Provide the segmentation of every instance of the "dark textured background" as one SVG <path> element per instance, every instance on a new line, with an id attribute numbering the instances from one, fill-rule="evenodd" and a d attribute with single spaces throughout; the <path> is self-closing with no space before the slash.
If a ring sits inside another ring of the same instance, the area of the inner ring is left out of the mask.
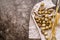
<path id="1" fill-rule="evenodd" d="M 32 9 L 33 6 L 41 0 L 36 1 L 38 0 L 0 0 L 0 40 L 29 40 L 28 37 L 28 33 L 29 21 L 30 13 Z"/>
<path id="2" fill-rule="evenodd" d="M 28 31 L 29 27 L 29 22 L 30 14 L 32 9 L 35 4 L 41 1 L 42 0 L 0 0 L 0 40 L 29 40 L 28 37 L 28 33 L 29 29 Z M 34 40 L 36 40 L 35 38 Z"/>

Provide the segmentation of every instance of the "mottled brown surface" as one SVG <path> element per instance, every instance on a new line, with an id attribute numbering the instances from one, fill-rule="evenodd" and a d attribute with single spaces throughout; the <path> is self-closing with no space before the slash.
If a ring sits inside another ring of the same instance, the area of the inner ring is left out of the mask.
<path id="1" fill-rule="evenodd" d="M 35 0 L 0 0 L 0 40 L 28 40 L 28 33 L 29 21 L 30 13 L 32 9 L 32 8 L 34 5 L 35 4 L 40 1 L 38 0 L 39 1 Z"/>

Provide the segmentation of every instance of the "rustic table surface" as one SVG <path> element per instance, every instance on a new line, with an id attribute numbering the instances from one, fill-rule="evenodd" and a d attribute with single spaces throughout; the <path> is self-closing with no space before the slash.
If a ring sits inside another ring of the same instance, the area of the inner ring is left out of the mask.
<path id="1" fill-rule="evenodd" d="M 28 39 L 28 27 L 29 27 L 29 18 L 30 18 L 30 13 L 31 13 L 32 7 L 37 3 L 40 2 L 41 0 L 0 0 L 0 40 L 33 40 L 33 39 Z M 36 39 L 36 40 L 38 40 Z M 35 39 L 34 39 L 35 40 Z"/>

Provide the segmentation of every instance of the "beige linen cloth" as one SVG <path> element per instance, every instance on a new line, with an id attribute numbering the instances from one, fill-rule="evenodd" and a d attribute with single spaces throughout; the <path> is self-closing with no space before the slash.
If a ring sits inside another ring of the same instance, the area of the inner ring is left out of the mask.
<path id="1" fill-rule="evenodd" d="M 32 20 L 32 16 L 31 16 L 30 16 L 29 29 L 29 38 L 32 39 L 40 39 L 41 37 L 41 40 L 45 40 L 44 35 L 43 37 L 42 32 L 40 35 L 38 30 L 39 29 L 37 29 L 33 19 Z M 45 4 L 45 8 L 50 8 L 56 6 L 50 1 L 51 2 L 44 1 L 42 1 L 38 3 L 33 7 L 31 14 L 32 15 L 33 12 L 37 12 L 40 6 L 41 2 L 44 2 Z M 56 36 L 57 40 L 60 40 L 60 27 L 59 26 L 60 22 L 59 20 L 58 26 L 56 28 Z M 49 34 L 51 31 L 48 31 Z M 41 31 L 40 30 L 40 32 L 41 32 Z"/>

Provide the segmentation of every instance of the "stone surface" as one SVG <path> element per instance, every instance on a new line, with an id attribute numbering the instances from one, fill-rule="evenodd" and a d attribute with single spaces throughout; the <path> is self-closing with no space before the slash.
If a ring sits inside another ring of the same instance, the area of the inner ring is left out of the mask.
<path id="1" fill-rule="evenodd" d="M 28 38 L 28 28 L 29 20 L 30 12 L 32 8 L 33 4 L 32 0 L 0 0 L 0 40 L 25 40 L 23 39 L 27 40 Z"/>
<path id="2" fill-rule="evenodd" d="M 41 0 L 36 1 L 38 0 L 0 0 L 0 40 L 28 40 L 28 31 L 29 23 L 30 13 L 32 9 L 32 8 L 36 3 L 40 1 Z"/>

